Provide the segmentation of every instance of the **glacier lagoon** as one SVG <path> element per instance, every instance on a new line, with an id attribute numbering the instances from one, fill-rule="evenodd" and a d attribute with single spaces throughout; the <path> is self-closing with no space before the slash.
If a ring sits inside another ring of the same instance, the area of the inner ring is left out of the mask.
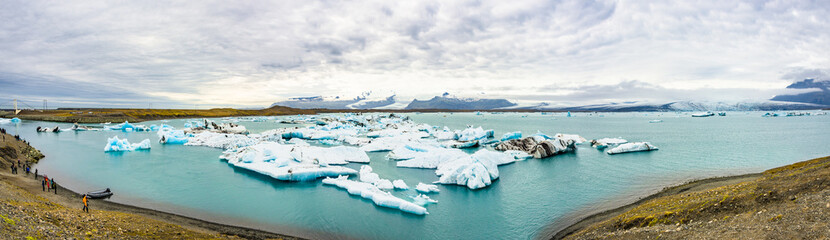
<path id="1" fill-rule="evenodd" d="M 70 189 L 80 192 L 109 187 L 117 194 L 109 200 L 225 223 L 311 238 L 425 239 L 524 239 L 538 237 L 552 222 L 554 227 L 564 227 L 584 214 L 633 202 L 639 197 L 693 179 L 749 173 L 830 154 L 830 118 L 826 115 L 795 117 L 762 118 L 763 112 L 730 112 L 724 117 L 692 118 L 689 113 L 575 113 L 569 118 L 566 114 L 514 113 L 498 114 L 444 113 L 404 114 L 416 122 L 459 129 L 472 125 L 494 130 L 497 137 L 509 132 L 520 131 L 526 136 L 539 131 L 549 134 L 562 133 L 578 134 L 589 139 L 618 137 L 632 141 L 646 141 L 661 147 L 659 151 L 608 155 L 583 143 L 573 152 L 542 159 L 530 159 L 498 167 L 501 175 L 491 186 L 477 190 L 455 185 L 439 185 L 440 192 L 428 195 L 439 203 L 427 206 L 430 215 L 419 216 L 376 206 L 358 196 L 352 196 L 335 187 L 324 186 L 320 180 L 309 182 L 282 182 L 242 169 L 232 167 L 217 158 L 224 150 L 206 147 L 158 144 L 155 132 L 82 132 L 36 133 L 36 126 L 69 128 L 70 124 L 27 121 L 17 124 L 0 126 L 23 137 L 48 157 L 35 167 Z M 370 165 L 382 178 L 404 180 L 412 189 L 405 191 L 392 191 L 393 195 L 408 200 L 417 195 L 413 187 L 419 182 L 430 183 L 438 179 L 433 170 L 395 167 L 396 162 L 386 159 L 387 152 L 369 152 Z M 148 138 L 152 141 L 151 151 L 104 152 L 100 149 L 113 135 L 136 143 Z M 272 120 L 265 122 L 241 122 L 252 134 L 275 128 L 299 126 L 294 124 L 279 124 Z M 186 120 L 170 120 L 139 123 L 146 125 L 162 123 L 181 128 Z M 368 164 L 350 163 L 344 166 L 357 170 Z M 655 119 L 664 120 L 659 123 L 648 123 Z M 470 154 L 477 149 L 466 149 Z"/>

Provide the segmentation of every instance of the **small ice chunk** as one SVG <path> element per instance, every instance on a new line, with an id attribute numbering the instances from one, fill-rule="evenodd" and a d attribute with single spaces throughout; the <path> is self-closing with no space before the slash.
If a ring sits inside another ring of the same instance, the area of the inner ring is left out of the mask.
<path id="1" fill-rule="evenodd" d="M 398 180 L 394 180 L 392 183 L 395 189 L 404 190 L 405 190 L 409 189 L 408 185 L 402 180 L 401 179 L 396 179 Z"/>
<path id="2" fill-rule="evenodd" d="M 622 144 L 607 151 L 605 152 L 610 155 L 611 155 L 615 154 L 633 152 L 646 151 L 658 150 L 659 149 L 655 146 L 647 142 L 636 142 L 632 143 L 628 143 Z"/>
<path id="3" fill-rule="evenodd" d="M 429 204 L 435 203 L 439 202 L 437 201 L 432 199 L 428 196 L 424 194 L 419 194 L 418 196 L 412 197 L 410 198 L 413 198 L 413 203 L 417 204 L 418 205 L 425 206 Z"/>
<path id="4" fill-rule="evenodd" d="M 427 184 L 420 182 L 416 185 L 416 191 L 423 193 L 429 193 L 436 192 L 436 193 L 440 191 L 437 185 L 429 184 Z"/>

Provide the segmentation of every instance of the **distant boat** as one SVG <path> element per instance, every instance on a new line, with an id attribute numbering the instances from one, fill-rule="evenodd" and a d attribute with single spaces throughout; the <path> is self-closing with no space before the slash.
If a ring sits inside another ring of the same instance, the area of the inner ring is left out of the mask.
<path id="1" fill-rule="evenodd" d="M 693 117 L 707 117 L 714 116 L 715 114 L 711 112 L 707 112 L 705 113 L 698 113 L 690 115 Z"/>
<path id="2" fill-rule="evenodd" d="M 726 112 L 718 112 L 718 115 L 721 116 L 726 116 Z"/>

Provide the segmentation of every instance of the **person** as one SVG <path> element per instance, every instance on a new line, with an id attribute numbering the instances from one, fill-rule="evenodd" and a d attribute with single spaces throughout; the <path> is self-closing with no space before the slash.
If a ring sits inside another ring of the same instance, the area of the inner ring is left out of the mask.
<path id="1" fill-rule="evenodd" d="M 50 189 L 49 180 L 50 179 L 46 176 L 44 176 L 44 180 L 46 185 L 46 189 Z"/>
<path id="2" fill-rule="evenodd" d="M 82 199 L 84 205 L 83 210 L 83 211 L 88 213 L 89 212 L 88 207 L 88 202 L 86 193 L 83 197 L 83 201 Z"/>
<path id="3" fill-rule="evenodd" d="M 46 186 L 45 179 L 43 179 L 42 182 L 42 191 L 45 191 L 46 190 Z"/>
<path id="4" fill-rule="evenodd" d="M 38 174 L 38 170 L 36 168 L 35 170 L 34 179 L 37 179 Z"/>
<path id="5" fill-rule="evenodd" d="M 30 167 L 27 166 L 26 169 L 26 175 L 28 176 L 30 172 Z"/>
<path id="6" fill-rule="evenodd" d="M 49 184 L 51 188 L 49 189 L 55 189 L 54 181 L 53 177 L 51 180 L 50 178 L 50 182 Z"/>
<path id="7" fill-rule="evenodd" d="M 53 178 L 52 180 L 52 186 L 54 190 L 54 193 L 57 194 L 57 184 L 54 180 Z"/>

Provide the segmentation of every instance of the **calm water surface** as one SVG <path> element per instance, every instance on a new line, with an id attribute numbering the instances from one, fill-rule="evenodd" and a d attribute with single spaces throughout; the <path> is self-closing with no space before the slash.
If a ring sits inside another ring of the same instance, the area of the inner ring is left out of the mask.
<path id="1" fill-rule="evenodd" d="M 217 158 L 223 150 L 204 147 L 158 144 L 156 133 L 89 132 L 35 133 L 36 126 L 70 126 L 69 124 L 28 121 L 15 125 L 0 126 L 20 135 L 48 156 L 35 167 L 64 186 L 80 193 L 109 186 L 117 194 L 109 200 L 227 223 L 311 238 L 412 239 L 525 239 L 537 237 L 552 222 L 559 227 L 577 220 L 576 216 L 635 201 L 637 197 L 693 179 L 755 172 L 808 159 L 830 155 L 830 116 L 761 118 L 761 112 L 731 112 L 725 117 L 693 118 L 686 113 L 580 113 L 568 118 L 563 114 L 482 114 L 462 113 L 408 114 L 416 122 L 459 129 L 471 124 L 495 130 L 497 136 L 509 131 L 521 131 L 526 135 L 541 131 L 548 134 L 563 133 L 579 134 L 586 138 L 621 137 L 631 141 L 648 141 L 659 147 L 659 151 L 609 156 L 586 145 L 579 145 L 576 152 L 543 159 L 533 159 L 499 167 L 501 178 L 488 188 L 473 191 L 461 186 L 441 185 L 441 193 L 430 195 L 440 203 L 427 206 L 430 215 L 417 216 L 375 206 L 370 202 L 319 182 L 285 183 L 232 167 Z M 419 182 L 428 183 L 437 180 L 433 170 L 399 168 L 382 153 L 369 153 L 374 171 L 386 179 L 403 179 L 411 188 Z M 149 138 L 153 143 L 152 150 L 122 153 L 104 153 L 103 149 L 107 138 L 114 136 L 136 142 Z M 298 126 L 270 122 L 240 122 L 255 133 L 274 128 Z M 407 200 L 416 193 L 412 190 L 393 193 Z M 170 120 L 163 123 L 179 128 L 183 127 L 184 120 Z M 648 123 L 653 119 L 662 119 L 663 123 Z M 348 164 L 357 170 L 363 164 Z M 141 123 L 146 125 L 162 123 L 162 121 Z"/>

